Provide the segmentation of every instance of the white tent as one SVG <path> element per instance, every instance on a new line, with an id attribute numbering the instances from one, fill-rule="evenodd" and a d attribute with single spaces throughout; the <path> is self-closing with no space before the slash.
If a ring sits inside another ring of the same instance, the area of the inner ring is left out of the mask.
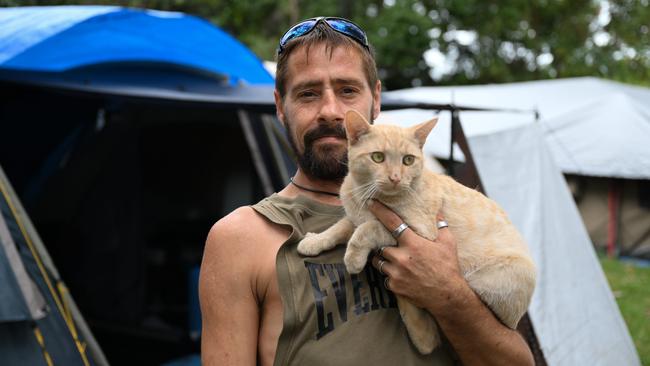
<path id="1" fill-rule="evenodd" d="M 554 366 L 567 365 L 641 365 L 636 350 L 596 256 L 575 204 L 562 175 L 555 164 L 543 138 L 543 133 L 537 124 L 470 138 L 468 142 L 487 194 L 501 204 L 526 239 L 538 268 L 538 282 L 529 311 L 530 317 L 548 365 Z"/>
<path id="2" fill-rule="evenodd" d="M 465 134 L 469 137 L 486 134 L 535 122 L 533 110 L 537 109 L 540 114 L 539 123 L 553 158 L 563 172 L 589 176 L 614 177 L 633 179 L 650 179 L 650 89 L 589 77 L 575 78 L 489 85 L 450 87 L 423 87 L 387 92 L 390 96 L 411 101 L 435 103 L 448 103 L 489 108 L 515 108 L 532 111 L 528 113 L 462 112 L 460 116 Z M 428 153 L 441 157 L 449 156 L 449 138 L 450 118 L 448 113 L 443 113 L 439 123 L 425 148 Z M 397 112 L 384 112 L 378 121 L 399 120 L 410 124 L 426 120 L 433 114 L 429 111 L 413 110 L 404 110 Z M 463 155 L 458 150 L 456 156 Z"/>

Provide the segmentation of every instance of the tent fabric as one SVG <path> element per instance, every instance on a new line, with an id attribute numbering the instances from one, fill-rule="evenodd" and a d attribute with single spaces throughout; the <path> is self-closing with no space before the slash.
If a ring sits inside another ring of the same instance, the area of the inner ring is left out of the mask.
<path id="1" fill-rule="evenodd" d="M 67 304 L 59 292 L 65 285 L 59 281 L 41 258 L 42 253 L 34 243 L 35 238 L 29 235 L 31 224 L 25 216 L 21 216 L 22 209 L 4 173 L 0 167 L 0 226 L 1 233 L 0 258 L 3 273 L 1 277 L 3 288 L 0 298 L 3 302 L 11 298 L 11 308 L 7 308 L 4 303 L 0 310 L 0 351 L 3 365 L 47 365 L 46 354 L 54 364 L 87 366 L 106 363 L 100 349 L 88 347 L 87 340 L 93 345 L 95 341 L 85 337 L 86 333 L 80 335 L 77 321 L 78 317 L 74 306 L 66 307 Z M 17 274 L 7 260 L 12 257 L 11 261 L 20 260 L 23 274 Z M 26 274 L 30 277 L 28 286 L 33 294 L 26 294 L 20 284 L 26 278 L 18 279 Z M 31 312 L 28 296 L 34 297 L 40 312 Z"/>
<path id="2" fill-rule="evenodd" d="M 563 172 L 587 176 L 610 177 L 633 179 L 650 179 L 650 151 L 647 147 L 650 137 L 650 89 L 591 77 L 572 78 L 503 84 L 451 87 L 423 87 L 386 92 L 388 96 L 409 101 L 437 103 L 456 103 L 479 107 L 485 106 L 495 108 L 517 108 L 530 111 L 526 113 L 461 112 L 460 116 L 465 134 L 469 137 L 487 134 L 520 126 L 535 123 L 534 110 L 540 113 L 539 124 L 555 161 Z M 435 133 L 424 150 L 436 156 L 445 157 L 449 155 L 449 133 L 450 119 L 448 115 L 443 114 Z M 380 117 L 384 121 L 396 120 L 411 123 L 419 122 L 431 117 L 431 112 L 415 110 L 386 113 Z M 459 150 L 455 155 L 463 157 Z"/>
<path id="3" fill-rule="evenodd" d="M 596 256 L 578 211 L 562 175 L 553 160 L 544 138 L 544 130 L 538 125 L 528 125 L 517 128 L 469 138 L 468 142 L 487 195 L 500 204 L 527 241 L 538 270 L 538 280 L 529 313 L 547 363 L 554 366 L 571 365 L 641 365 L 629 333 Z"/>
<path id="4" fill-rule="evenodd" d="M 4 292 L 0 293 L 0 322 L 11 321 L 21 321 L 39 319 L 46 315 L 46 307 L 44 298 L 28 275 L 26 271 L 5 220 L 4 213 L 0 215 L 0 285 Z M 22 296 L 16 296 L 17 293 Z"/>
<path id="5" fill-rule="evenodd" d="M 127 8 L 112 6 L 45 6 L 37 7 L 0 8 L 0 69 L 59 72 L 92 65 L 118 63 L 137 63 L 168 64 L 226 76 L 232 83 L 243 82 L 251 84 L 273 84 L 273 79 L 256 56 L 242 44 L 217 27 L 202 19 L 181 13 Z"/>

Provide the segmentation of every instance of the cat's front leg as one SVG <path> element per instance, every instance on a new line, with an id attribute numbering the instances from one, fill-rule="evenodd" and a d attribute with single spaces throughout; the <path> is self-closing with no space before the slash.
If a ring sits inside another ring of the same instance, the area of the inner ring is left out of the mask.
<path id="1" fill-rule="evenodd" d="M 363 223 L 355 230 L 350 239 L 345 253 L 344 260 L 348 272 L 355 274 L 360 272 L 366 264 L 368 256 L 371 250 L 376 249 L 382 246 L 395 245 L 396 241 L 379 221 L 373 219 Z"/>
<path id="2" fill-rule="evenodd" d="M 337 245 L 346 242 L 352 234 L 354 230 L 354 224 L 346 218 L 343 218 L 326 230 L 320 233 L 307 233 L 298 245 L 297 249 L 299 253 L 308 256 L 315 256 L 323 251 L 331 249 Z"/>

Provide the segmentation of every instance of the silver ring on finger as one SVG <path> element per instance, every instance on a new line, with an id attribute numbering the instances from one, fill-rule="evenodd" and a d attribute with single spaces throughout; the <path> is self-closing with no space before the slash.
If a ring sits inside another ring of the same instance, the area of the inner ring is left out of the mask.
<path id="1" fill-rule="evenodd" d="M 386 262 L 385 260 L 379 260 L 378 265 L 378 270 L 382 275 L 386 275 L 383 271 L 383 267 Z"/>
<path id="2" fill-rule="evenodd" d="M 396 239 L 409 227 L 406 223 L 402 223 L 390 233 Z"/>
<path id="3" fill-rule="evenodd" d="M 378 254 L 379 256 L 383 257 L 383 253 L 386 247 L 385 246 L 380 248 L 379 247 Z"/>
<path id="4" fill-rule="evenodd" d="M 389 277 L 387 277 L 389 276 L 385 277 L 384 281 L 384 285 L 385 289 L 390 290 L 388 286 L 389 285 L 388 281 L 389 283 Z"/>
<path id="5" fill-rule="evenodd" d="M 437 227 L 438 229 L 447 228 L 449 226 L 447 222 L 448 221 L 443 220 L 439 220 L 438 222 L 437 220 Z"/>

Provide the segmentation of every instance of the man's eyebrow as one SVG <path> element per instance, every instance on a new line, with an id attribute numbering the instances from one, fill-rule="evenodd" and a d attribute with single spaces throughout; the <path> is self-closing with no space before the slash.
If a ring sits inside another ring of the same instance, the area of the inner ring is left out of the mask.
<path id="1" fill-rule="evenodd" d="M 365 83 L 361 80 L 353 78 L 336 78 L 338 79 L 334 79 L 334 84 L 341 85 L 351 85 L 361 87 Z"/>
<path id="2" fill-rule="evenodd" d="M 295 85 L 292 89 L 295 90 L 302 90 L 310 88 L 322 86 L 322 81 L 316 80 L 306 80 L 308 81 L 301 82 Z"/>
<path id="3" fill-rule="evenodd" d="M 324 83 L 320 80 L 306 80 L 295 85 L 292 89 L 297 91 L 317 87 L 321 87 Z M 332 81 L 336 85 L 351 85 L 359 87 L 362 87 L 364 83 L 363 81 L 355 78 L 337 78 Z"/>

